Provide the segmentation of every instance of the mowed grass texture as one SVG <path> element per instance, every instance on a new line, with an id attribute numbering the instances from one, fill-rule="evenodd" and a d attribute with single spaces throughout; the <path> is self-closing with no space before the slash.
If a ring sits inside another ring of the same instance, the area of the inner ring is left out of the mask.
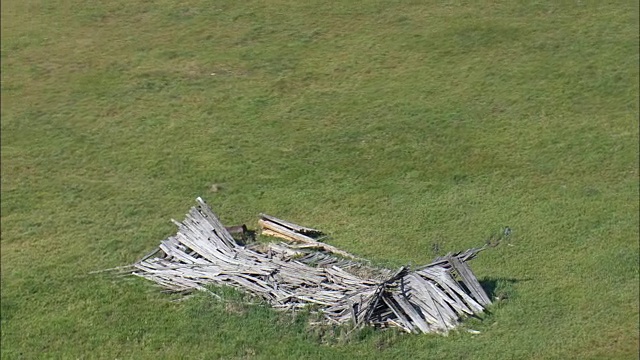
<path id="1" fill-rule="evenodd" d="M 631 1 L 198 1 L 9 1 L 2 1 L 2 131 L 1 350 L 3 358 L 141 358 L 369 359 L 637 359 L 639 349 L 638 4 Z M 202 295 L 179 302 L 142 279 L 87 274 L 91 271 L 132 263 L 176 230 L 168 219 L 181 219 L 198 195 L 205 197 L 225 223 L 256 225 L 257 213 L 264 212 L 331 233 L 329 243 L 388 267 L 426 263 L 438 253 L 478 246 L 505 225 L 513 230 L 510 241 L 483 253 L 470 264 L 481 281 L 500 299 L 482 319 L 471 319 L 463 326 L 481 333 L 455 332 L 446 337 L 366 330 L 347 334 L 345 329 L 308 327 L 306 317 L 279 314 L 263 305 L 239 305 L 240 295 L 222 289 L 227 303 Z"/>

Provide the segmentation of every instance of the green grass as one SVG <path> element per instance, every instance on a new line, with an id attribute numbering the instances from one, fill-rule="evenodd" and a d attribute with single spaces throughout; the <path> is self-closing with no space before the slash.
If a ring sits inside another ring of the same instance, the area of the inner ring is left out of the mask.
<path id="1" fill-rule="evenodd" d="M 638 5 L 631 1 L 347 1 L 339 2 L 305 1 L 55 1 L 2 1 L 2 56 L 1 349 L 3 358 L 231 358 L 568 359 L 637 359 L 639 348 Z M 445 252 L 481 245 L 490 234 L 506 224 L 513 229 L 513 244 L 482 253 L 471 265 L 479 278 L 509 298 L 495 305 L 488 316 L 465 324 L 482 334 L 455 333 L 447 337 L 401 335 L 387 330 L 345 334 L 339 329 L 309 329 L 303 317 L 282 316 L 263 306 L 231 306 L 202 295 L 179 303 L 141 279 L 88 275 L 90 271 L 132 263 L 175 230 L 168 219 L 179 219 L 201 194 L 227 224 L 256 224 L 256 213 L 264 212 L 331 232 L 333 245 L 390 266 L 430 261 L 435 243 Z M 221 192 L 208 192 L 212 183 L 222 184 Z"/>

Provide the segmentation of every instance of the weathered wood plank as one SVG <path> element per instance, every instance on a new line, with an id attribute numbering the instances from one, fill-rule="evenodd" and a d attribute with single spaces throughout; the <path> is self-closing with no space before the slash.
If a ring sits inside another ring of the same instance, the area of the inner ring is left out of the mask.
<path id="1" fill-rule="evenodd" d="M 409 332 L 413 331 L 414 327 L 413 323 L 407 319 L 407 318 L 400 309 L 394 302 L 393 300 L 388 298 L 387 296 L 383 295 L 381 298 L 386 305 L 392 310 L 397 319 L 396 322 L 400 324 L 402 328 L 406 329 Z"/>
<path id="2" fill-rule="evenodd" d="M 322 231 L 315 229 L 298 225 L 278 218 L 266 214 L 260 213 L 260 217 L 271 222 L 279 224 L 290 229 L 294 231 L 311 237 L 320 236 L 324 234 Z"/>
<path id="3" fill-rule="evenodd" d="M 406 299 L 402 295 L 398 294 L 392 294 L 392 297 L 395 301 L 402 309 L 404 312 L 411 320 L 423 333 L 428 333 L 430 329 L 428 325 L 420 315 Z"/>
<path id="4" fill-rule="evenodd" d="M 462 262 L 456 257 L 451 257 L 449 261 L 455 270 L 460 276 L 462 280 L 467 287 L 471 292 L 473 296 L 481 305 L 486 306 L 492 303 L 491 302 L 486 293 L 466 263 Z"/>
<path id="5" fill-rule="evenodd" d="M 463 308 L 465 312 L 471 312 L 471 314 L 480 313 L 485 309 L 462 289 L 457 282 L 455 282 L 448 272 L 443 272 L 430 277 L 431 279 L 448 293 L 451 294 L 456 293 L 463 302 L 457 302 Z M 416 273 L 422 275 L 429 275 L 433 268 L 428 269 L 424 269 Z M 452 295 L 448 296 L 453 299 Z"/>
<path id="6" fill-rule="evenodd" d="M 291 238 L 297 241 L 305 243 L 326 251 L 337 254 L 344 257 L 355 259 L 358 259 L 355 256 L 332 246 L 318 241 L 310 237 L 298 233 L 278 224 L 269 221 L 261 220 L 257 221 L 261 227 L 268 230 L 281 234 L 285 237 Z"/>

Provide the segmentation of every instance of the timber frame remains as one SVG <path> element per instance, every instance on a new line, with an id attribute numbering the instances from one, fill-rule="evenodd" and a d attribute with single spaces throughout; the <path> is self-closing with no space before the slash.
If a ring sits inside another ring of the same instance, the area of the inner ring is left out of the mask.
<path id="1" fill-rule="evenodd" d="M 258 222 L 264 235 L 274 236 L 286 240 L 278 243 L 244 243 L 247 226 L 225 227 L 204 200 L 197 198 L 197 206 L 192 207 L 182 222 L 173 221 L 178 228 L 177 233 L 162 241 L 157 249 L 134 264 L 132 274 L 148 279 L 172 292 L 186 292 L 194 290 L 210 291 L 206 287 L 211 284 L 229 286 L 263 299 L 276 309 L 294 310 L 313 304 L 326 323 L 354 326 L 397 327 L 412 333 L 446 333 L 457 326 L 462 318 L 483 313 L 491 301 L 471 270 L 467 263 L 486 247 L 476 248 L 439 257 L 426 265 L 413 268 L 406 266 L 394 271 L 369 265 L 367 261 L 321 241 L 324 235 L 321 231 L 297 225 L 262 213 Z M 241 233 L 242 240 L 237 240 L 232 234 Z"/>

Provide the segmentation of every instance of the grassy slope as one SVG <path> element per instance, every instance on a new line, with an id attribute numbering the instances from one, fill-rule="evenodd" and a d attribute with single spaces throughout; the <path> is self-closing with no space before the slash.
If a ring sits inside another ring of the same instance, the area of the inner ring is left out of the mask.
<path id="1" fill-rule="evenodd" d="M 187 353 L 194 357 L 303 358 L 368 358 L 374 354 L 402 358 L 637 358 L 639 313 L 638 186 L 638 11 L 631 1 L 594 2 L 465 2 L 347 1 L 332 5 L 319 1 L 111 1 L 104 3 L 74 0 L 52 2 L 7 0 L 2 2 L 2 358 L 28 357 L 171 358 Z M 130 263 L 175 230 L 167 220 L 182 217 L 197 195 L 203 195 L 227 223 L 253 222 L 260 210 L 332 232 L 332 243 L 363 256 L 393 265 L 428 262 L 435 242 L 445 251 L 477 246 L 502 224 L 514 228 L 513 244 L 484 253 L 471 264 L 481 279 L 497 282 L 499 291 L 508 296 L 484 321 L 471 324 L 481 335 L 399 336 L 391 332 L 363 332 L 346 343 L 307 330 L 304 321 L 279 316 L 262 307 L 230 307 L 202 297 L 175 304 L 144 281 L 85 275 L 90 271 Z M 207 191 L 211 183 L 223 183 L 223 190 L 214 194 Z"/>

